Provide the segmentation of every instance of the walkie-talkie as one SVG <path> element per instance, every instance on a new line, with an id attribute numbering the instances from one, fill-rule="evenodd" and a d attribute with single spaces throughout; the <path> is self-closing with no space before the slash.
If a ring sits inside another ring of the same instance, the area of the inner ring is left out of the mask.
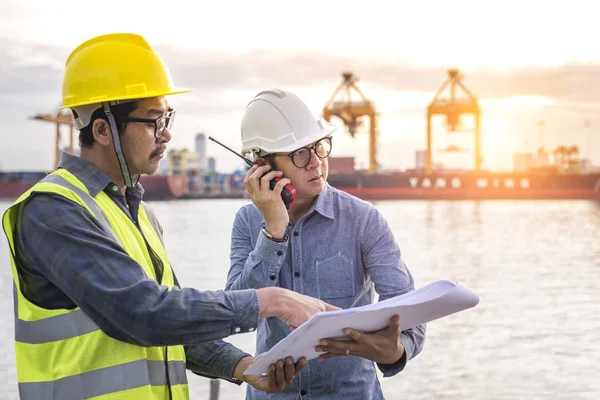
<path id="1" fill-rule="evenodd" d="M 287 210 L 293 205 L 295 199 L 296 191 L 294 187 L 290 184 L 286 184 L 282 190 L 281 197 Z M 239 154 L 230 148 L 213 138 L 214 137 L 209 136 L 210 140 L 215 142 L 228 150 L 244 160 L 249 167 L 252 167 L 254 164 L 251 160 Z M 277 182 L 283 178 L 281 177 L 276 177 L 270 181 L 270 189 L 273 190 Z"/>

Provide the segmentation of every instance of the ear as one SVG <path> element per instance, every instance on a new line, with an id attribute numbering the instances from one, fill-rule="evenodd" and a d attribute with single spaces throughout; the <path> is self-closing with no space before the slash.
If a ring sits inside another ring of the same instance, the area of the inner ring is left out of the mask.
<path id="1" fill-rule="evenodd" d="M 266 165 L 266 162 L 264 158 L 257 158 L 254 160 L 254 164 L 260 166 Z"/>
<path id="2" fill-rule="evenodd" d="M 95 141 L 102 145 L 106 146 L 112 144 L 112 139 L 110 127 L 107 121 L 101 118 L 97 118 L 99 119 L 94 120 L 93 124 L 92 129 L 93 136 Z"/>

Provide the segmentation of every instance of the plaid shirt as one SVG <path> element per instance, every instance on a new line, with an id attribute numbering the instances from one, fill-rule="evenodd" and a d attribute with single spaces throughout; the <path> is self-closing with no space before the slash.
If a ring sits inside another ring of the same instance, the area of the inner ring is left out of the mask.
<path id="1" fill-rule="evenodd" d="M 95 219 L 84 208 L 60 195 L 48 194 L 35 194 L 23 205 L 17 232 L 22 291 L 25 297 L 38 306 L 48 309 L 72 309 L 79 306 L 109 337 L 140 346 L 185 345 L 188 368 L 199 375 L 223 378 L 239 384 L 237 380 L 231 379 L 234 367 L 241 357 L 248 354 L 219 339 L 235 334 L 253 331 L 258 323 L 259 309 L 255 290 L 244 290 L 235 292 L 201 291 L 190 288 L 180 288 L 176 278 L 174 288 L 170 291 L 147 276 L 141 266 L 127 254 L 119 243 L 106 235 Z M 93 197 L 103 190 L 137 226 L 138 213 L 144 191 L 141 185 L 127 189 L 125 197 L 109 178 L 94 166 L 81 158 L 63 153 L 59 168 L 63 168 L 74 174 L 87 188 Z M 162 229 L 158 224 L 155 228 L 162 241 Z M 144 204 L 150 215 L 152 211 Z"/>

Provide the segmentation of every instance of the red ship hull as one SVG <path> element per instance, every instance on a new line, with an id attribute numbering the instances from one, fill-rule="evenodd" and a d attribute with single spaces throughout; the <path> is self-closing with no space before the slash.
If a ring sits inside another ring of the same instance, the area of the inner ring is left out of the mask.
<path id="1" fill-rule="evenodd" d="M 6 182 L 0 182 L 0 198 L 9 199 L 17 198 L 26 191 L 33 186 L 33 183 Z"/>
<path id="2" fill-rule="evenodd" d="M 184 195 L 188 181 L 187 177 L 179 175 L 145 175 L 140 178 L 140 182 L 145 189 L 144 200 L 167 200 L 180 198 Z M 0 199 L 5 199 L 10 200 L 15 199 L 32 187 L 36 182 L 44 177 L 46 173 L 41 172 L 37 173 L 31 173 L 16 172 L 12 173 L 3 173 L 0 177 Z"/>
<path id="3" fill-rule="evenodd" d="M 144 196 L 144 200 L 167 200 L 181 198 L 185 193 L 189 178 L 182 175 L 144 175 L 140 177 L 140 182 L 145 191 Z"/>

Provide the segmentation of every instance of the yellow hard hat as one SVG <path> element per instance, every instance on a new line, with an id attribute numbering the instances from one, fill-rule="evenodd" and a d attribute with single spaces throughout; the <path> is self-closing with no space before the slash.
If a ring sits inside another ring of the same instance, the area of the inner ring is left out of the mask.
<path id="1" fill-rule="evenodd" d="M 66 62 L 62 91 L 63 103 L 60 109 L 120 100 L 130 100 L 183 93 L 193 91 L 189 89 L 175 87 L 169 72 L 161 57 L 147 42 L 142 36 L 135 34 L 121 33 L 98 36 L 85 42 L 79 46 L 71 53 Z"/>

